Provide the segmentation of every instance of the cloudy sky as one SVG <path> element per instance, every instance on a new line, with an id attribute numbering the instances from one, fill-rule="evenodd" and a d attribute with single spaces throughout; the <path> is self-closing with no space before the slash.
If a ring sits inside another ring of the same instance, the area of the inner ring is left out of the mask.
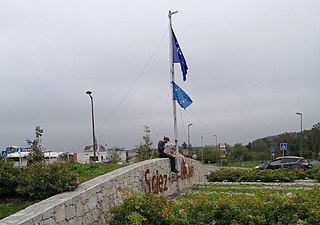
<path id="1" fill-rule="evenodd" d="M 173 18 L 173 27 L 189 67 L 187 81 L 183 83 L 179 65 L 175 66 L 176 82 L 195 102 L 185 111 L 177 107 L 179 143 L 187 142 L 187 124 L 194 123 L 190 128 L 191 145 L 215 144 L 215 134 L 219 142 L 231 144 L 240 143 L 246 144 L 258 138 L 285 132 L 300 132 L 300 118 L 295 112 L 303 112 L 303 129 L 309 129 L 320 120 L 320 0 L 314 0 L 157 0 L 92 0 L 54 0 L 0 0 L 0 83 L 1 87 L 0 104 L 0 149 L 14 145 L 26 147 L 26 138 L 34 138 L 34 128 L 39 125 L 44 131 L 42 145 L 54 151 L 80 151 L 92 142 L 91 105 L 87 90 L 93 91 L 96 133 L 98 143 L 104 145 L 131 148 L 143 142 L 144 125 L 149 126 L 154 144 L 165 135 L 173 138 L 173 117 L 170 90 L 168 27 L 168 10 L 179 11 Z"/>

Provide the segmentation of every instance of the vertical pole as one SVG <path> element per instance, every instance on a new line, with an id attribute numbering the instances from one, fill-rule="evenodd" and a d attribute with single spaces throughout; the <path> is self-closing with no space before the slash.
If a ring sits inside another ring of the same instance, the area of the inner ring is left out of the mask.
<path id="1" fill-rule="evenodd" d="M 94 113 L 93 100 L 92 93 L 91 91 L 87 91 L 86 94 L 88 94 L 91 100 L 91 106 L 92 120 L 92 124 L 93 140 L 93 146 L 94 156 L 94 160 L 92 161 L 96 161 L 96 154 L 97 146 L 95 134 L 94 118 Z"/>
<path id="2" fill-rule="evenodd" d="M 188 124 L 188 149 L 190 145 L 190 133 L 189 128 L 190 126 Z"/>
<path id="3" fill-rule="evenodd" d="M 171 82 L 174 82 L 175 80 L 174 72 L 173 55 L 173 51 L 172 32 L 172 23 L 171 16 L 177 12 L 178 11 L 174 12 L 169 11 L 168 18 L 169 16 L 169 54 L 170 72 Z M 177 122 L 176 111 L 176 101 L 172 100 L 173 106 L 174 127 L 174 138 L 176 154 L 176 169 L 179 170 L 179 155 L 178 136 Z M 172 96 L 173 94 L 173 89 L 172 91 Z"/>
<path id="4" fill-rule="evenodd" d="M 216 141 L 215 145 L 217 148 L 217 135 L 213 135 L 215 136 L 215 141 Z"/>
<path id="5" fill-rule="evenodd" d="M 189 123 L 191 124 L 188 124 L 188 148 L 187 146 L 188 152 L 187 152 L 189 156 L 190 154 L 190 144 L 191 146 L 190 139 L 190 133 L 189 129 L 192 124 L 193 126 L 193 123 Z"/>
<path id="6" fill-rule="evenodd" d="M 203 136 L 201 136 L 201 143 L 202 157 L 202 165 L 204 163 L 203 158 Z"/>
<path id="7" fill-rule="evenodd" d="M 95 133 L 94 118 L 94 109 L 93 102 L 93 98 L 90 94 L 91 101 L 92 117 L 92 121 L 93 137 L 93 143 L 94 157 L 94 161 L 96 161 L 96 144 Z"/>
<path id="8" fill-rule="evenodd" d="M 301 123 L 300 136 L 300 144 L 301 158 L 303 156 L 302 147 L 302 112 L 300 116 L 301 118 Z"/>
<path id="9" fill-rule="evenodd" d="M 300 128 L 301 128 L 300 131 L 300 155 L 302 158 L 303 153 L 302 150 L 302 113 L 298 112 L 296 114 L 300 116 L 301 120 L 300 123 L 301 121 Z"/>

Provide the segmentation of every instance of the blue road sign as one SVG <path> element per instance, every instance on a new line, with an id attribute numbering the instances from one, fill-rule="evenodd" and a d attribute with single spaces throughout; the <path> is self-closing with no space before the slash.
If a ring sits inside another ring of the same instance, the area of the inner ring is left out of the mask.
<path id="1" fill-rule="evenodd" d="M 7 156 L 7 151 L 6 150 L 2 150 L 2 152 L 1 156 L 4 158 L 8 157 Z"/>
<path id="2" fill-rule="evenodd" d="M 287 143 L 280 143 L 280 150 L 282 151 L 287 150 Z"/>
<path id="3" fill-rule="evenodd" d="M 275 150 L 275 149 L 272 145 L 269 149 L 269 150 L 272 154 Z"/>

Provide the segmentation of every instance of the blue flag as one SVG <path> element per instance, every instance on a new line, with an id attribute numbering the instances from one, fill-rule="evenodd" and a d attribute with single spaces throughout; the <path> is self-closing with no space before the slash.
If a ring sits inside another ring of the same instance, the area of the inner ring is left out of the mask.
<path id="1" fill-rule="evenodd" d="M 173 63 L 180 63 L 182 74 L 183 72 L 183 81 L 186 81 L 186 78 L 188 67 L 186 63 L 186 61 L 183 55 L 182 51 L 180 47 L 177 39 L 174 33 L 173 28 L 172 31 L 172 43 L 173 49 L 172 47 L 173 53 Z"/>
<path id="2" fill-rule="evenodd" d="M 173 96 L 173 100 L 177 100 L 181 107 L 185 109 L 190 105 L 193 103 L 193 102 L 189 96 L 174 82 L 172 80 Z"/>

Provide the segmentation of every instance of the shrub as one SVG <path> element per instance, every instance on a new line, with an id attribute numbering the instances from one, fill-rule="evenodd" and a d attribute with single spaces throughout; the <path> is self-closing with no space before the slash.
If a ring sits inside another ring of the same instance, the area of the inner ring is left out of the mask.
<path id="1" fill-rule="evenodd" d="M 222 169 L 211 172 L 208 176 L 208 181 L 211 182 L 223 182 L 221 181 L 236 182 L 240 181 L 245 182 L 252 182 L 256 181 L 269 182 L 292 182 L 298 179 L 310 179 L 308 178 L 314 179 L 320 181 L 320 168 L 315 168 L 311 170 L 291 169 L 264 170 L 254 170 L 256 169 L 251 170 L 231 169 Z"/>
<path id="2" fill-rule="evenodd" d="M 214 218 L 215 214 L 215 201 L 212 201 L 207 195 L 203 194 L 199 194 L 190 196 L 183 198 L 171 205 L 169 212 L 169 224 L 181 225 L 194 224 L 200 225 L 211 224 Z"/>
<path id="3" fill-rule="evenodd" d="M 11 195 L 15 195 L 15 189 L 17 185 L 17 175 L 19 172 L 19 168 L 15 168 L 13 162 L 8 160 L 1 159 L 0 162 L 0 196 L 3 197 L 7 197 Z"/>
<path id="4" fill-rule="evenodd" d="M 169 203 L 164 196 L 148 194 L 139 193 L 135 193 L 130 196 L 124 200 L 123 204 L 115 207 L 111 208 L 110 212 L 113 214 L 112 220 L 110 221 L 110 225 L 118 225 L 141 224 L 155 224 L 153 225 L 162 224 L 167 224 L 167 220 L 168 214 Z"/>
<path id="5" fill-rule="evenodd" d="M 214 171 L 209 174 L 207 179 L 211 182 L 220 182 L 225 181 L 234 182 L 239 181 L 240 177 L 245 173 L 245 170 L 237 169 L 220 169 L 215 171 Z"/>
<path id="6" fill-rule="evenodd" d="M 77 176 L 76 172 L 68 168 L 68 164 L 57 162 L 48 165 L 44 163 L 35 163 L 27 167 L 23 167 L 18 177 L 19 182 L 16 191 L 22 196 L 26 199 L 39 200 L 47 198 L 51 196 L 65 191 L 69 191 L 73 190 L 77 187 L 78 183 L 76 182 Z"/>

